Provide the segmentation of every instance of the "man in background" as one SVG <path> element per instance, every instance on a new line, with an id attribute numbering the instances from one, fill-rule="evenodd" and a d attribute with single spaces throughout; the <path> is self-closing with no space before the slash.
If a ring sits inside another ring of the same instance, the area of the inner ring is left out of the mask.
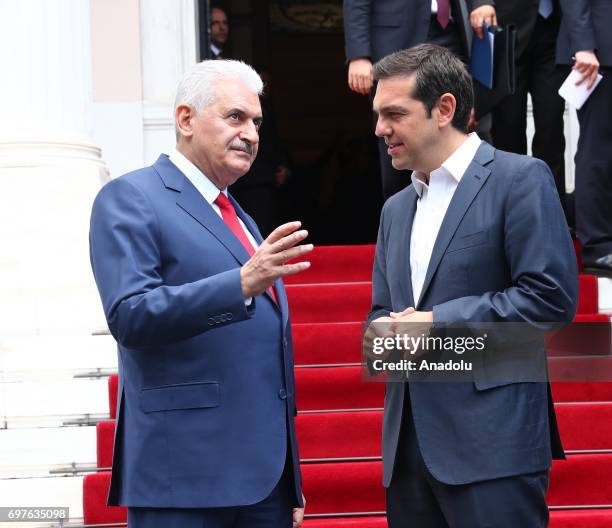
<path id="1" fill-rule="evenodd" d="M 612 32 L 609 24 L 612 19 L 612 2 L 585 0 L 561 0 L 563 15 L 558 41 L 557 59 L 560 64 L 571 64 L 581 75 L 581 82 L 592 88 L 599 72 L 604 77 L 577 114 L 580 126 L 580 135 L 575 160 L 575 194 L 576 232 L 582 246 L 583 265 L 586 272 L 612 278 L 612 215 L 610 205 L 612 201 L 612 71 Z"/>
<path id="2" fill-rule="evenodd" d="M 227 43 L 229 36 L 229 26 L 227 14 L 224 10 L 217 6 L 211 8 L 211 44 L 210 49 L 212 54 L 211 58 L 218 59 L 227 58 L 224 53 L 224 49 Z"/>
<path id="3" fill-rule="evenodd" d="M 205 60 L 197 65 L 179 83 L 175 104 L 176 148 L 169 156 L 163 155 L 151 166 L 117 178 L 103 187 L 93 205 L 90 236 L 91 262 L 110 331 L 118 342 L 119 388 L 117 423 L 109 504 L 127 506 L 129 528 L 224 528 L 299 527 L 303 517 L 303 500 L 294 422 L 296 412 L 292 345 L 287 300 L 281 277 L 307 269 L 309 262 L 285 264 L 312 251 L 312 245 L 297 245 L 308 235 L 296 221 L 280 226 L 264 241 L 255 223 L 227 192 L 227 187 L 248 172 L 257 154 L 262 116 L 259 98 L 264 85 L 255 70 L 241 62 Z"/>

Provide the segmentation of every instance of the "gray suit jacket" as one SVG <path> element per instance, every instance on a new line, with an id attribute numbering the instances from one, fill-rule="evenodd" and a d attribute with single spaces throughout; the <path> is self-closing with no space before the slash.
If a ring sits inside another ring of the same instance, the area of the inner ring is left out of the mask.
<path id="1" fill-rule="evenodd" d="M 464 323 L 483 322 L 521 322 L 533 325 L 543 322 L 567 322 L 573 319 L 577 303 L 578 276 L 574 251 L 550 170 L 543 161 L 497 150 L 483 142 L 459 184 L 447 211 L 434 246 L 420 299 L 413 299 L 410 269 L 410 237 L 418 198 L 412 185 L 388 199 L 382 211 L 373 275 L 373 304 L 369 320 L 415 305 L 418 310 L 433 310 L 434 322 Z M 460 484 L 540 471 L 550 467 L 552 455 L 563 457 L 547 383 L 509 383 L 476 374 L 472 382 L 448 383 L 391 382 L 387 384 L 383 430 L 384 486 L 390 483 L 398 444 L 405 392 L 409 389 L 417 437 L 425 463 L 434 477 L 445 484 Z M 530 362 L 545 362 L 544 344 L 534 349 Z"/>

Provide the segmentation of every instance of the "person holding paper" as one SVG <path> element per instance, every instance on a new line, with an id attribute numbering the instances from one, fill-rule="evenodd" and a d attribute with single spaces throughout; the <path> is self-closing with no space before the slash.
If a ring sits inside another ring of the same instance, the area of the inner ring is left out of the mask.
<path id="1" fill-rule="evenodd" d="M 578 83 L 586 83 L 590 89 L 595 83 L 599 72 L 603 78 L 577 113 L 580 126 L 580 134 L 575 161 L 576 166 L 575 181 L 576 233 L 582 245 L 582 255 L 585 271 L 599 275 L 612 277 L 612 215 L 609 210 L 612 199 L 612 98 L 612 33 L 609 28 L 612 17 L 612 2 L 603 0 L 560 0 L 563 16 L 557 46 L 557 61 L 561 64 L 573 64 L 573 68 L 581 74 Z"/>

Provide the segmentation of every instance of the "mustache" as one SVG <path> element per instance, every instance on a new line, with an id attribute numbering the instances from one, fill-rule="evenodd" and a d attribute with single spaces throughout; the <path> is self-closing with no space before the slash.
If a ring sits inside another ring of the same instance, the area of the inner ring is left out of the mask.
<path id="1" fill-rule="evenodd" d="M 245 152 L 252 156 L 253 152 L 253 146 L 250 142 L 242 140 L 238 140 L 231 143 L 229 148 L 232 150 L 237 150 Z"/>

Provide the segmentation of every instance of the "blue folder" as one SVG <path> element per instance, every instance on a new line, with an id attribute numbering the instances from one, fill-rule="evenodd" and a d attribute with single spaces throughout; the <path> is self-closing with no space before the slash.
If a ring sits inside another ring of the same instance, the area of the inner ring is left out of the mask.
<path id="1" fill-rule="evenodd" d="M 484 38 L 479 38 L 474 32 L 471 47 L 471 71 L 473 78 L 489 89 L 493 89 L 494 58 L 495 38 L 495 30 L 486 24 L 483 24 L 484 34 Z"/>

